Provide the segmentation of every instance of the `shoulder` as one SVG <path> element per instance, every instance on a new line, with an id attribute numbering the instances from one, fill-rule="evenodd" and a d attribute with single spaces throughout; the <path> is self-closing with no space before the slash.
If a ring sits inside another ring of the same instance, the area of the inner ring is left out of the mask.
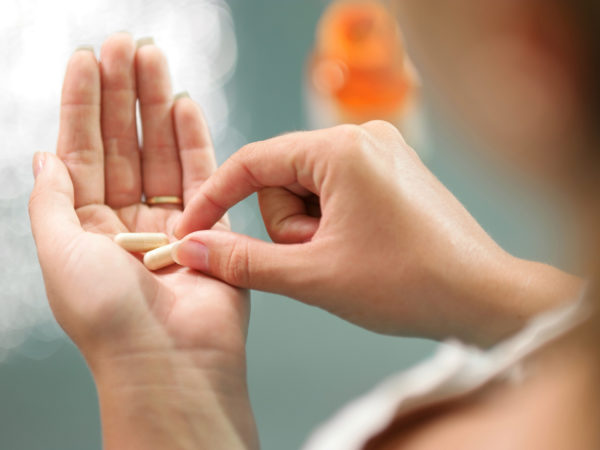
<path id="1" fill-rule="evenodd" d="M 600 416 L 600 391 L 597 386 L 598 372 L 597 363 L 586 349 L 575 332 L 546 347 L 531 357 L 526 370 L 531 373 L 521 383 L 495 380 L 460 398 L 428 407 L 397 418 L 383 432 L 371 439 L 365 449 L 370 450 L 438 450 L 447 448 L 465 450 L 527 450 L 540 448 L 551 450 L 600 448 L 600 434 L 597 428 L 597 421 Z"/>

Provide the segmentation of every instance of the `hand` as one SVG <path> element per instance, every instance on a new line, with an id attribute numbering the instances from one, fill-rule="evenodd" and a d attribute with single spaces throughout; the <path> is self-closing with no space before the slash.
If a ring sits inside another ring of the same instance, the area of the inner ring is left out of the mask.
<path id="1" fill-rule="evenodd" d="M 238 286 L 280 293 L 320 307 L 362 326 L 384 333 L 419 335 L 440 338 L 451 335 L 486 345 L 516 329 L 532 314 L 555 303 L 571 298 L 580 286 L 580 281 L 550 267 L 513 258 L 496 245 L 456 199 L 428 170 L 394 127 L 387 123 L 375 121 L 359 126 L 347 125 L 311 132 L 294 133 L 248 145 L 235 154 L 204 183 L 186 208 L 176 230 L 178 238 L 194 232 L 181 243 L 174 255 L 179 262 Z M 233 205 L 257 190 L 264 224 L 274 244 L 219 230 L 207 230 Z"/>
<path id="2" fill-rule="evenodd" d="M 63 87 L 57 156 L 39 153 L 34 160 L 35 186 L 30 199 L 31 221 L 50 305 L 57 320 L 80 349 L 92 370 L 98 389 L 102 413 L 105 448 L 233 448 L 257 446 L 256 432 L 248 400 L 245 373 L 245 343 L 249 314 L 248 293 L 177 265 L 152 273 L 136 258 L 111 241 L 118 232 L 136 231 L 172 233 L 172 227 L 181 213 L 178 207 L 147 206 L 140 201 L 145 196 L 170 195 L 183 196 L 184 204 L 215 168 L 215 159 L 207 128 L 199 108 L 188 97 L 173 101 L 166 60 L 154 44 L 137 48 L 129 35 L 121 32 L 109 38 L 102 47 L 100 65 L 91 51 L 76 51 L 68 64 Z M 136 127 L 136 104 L 139 99 L 144 144 L 139 149 Z M 221 220 L 214 229 L 228 230 L 227 220 Z"/>

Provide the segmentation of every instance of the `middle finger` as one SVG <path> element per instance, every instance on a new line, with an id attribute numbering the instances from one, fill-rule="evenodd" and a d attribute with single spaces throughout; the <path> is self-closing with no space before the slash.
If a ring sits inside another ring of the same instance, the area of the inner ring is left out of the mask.
<path id="1" fill-rule="evenodd" d="M 136 126 L 136 104 L 137 96 L 135 82 L 135 70 L 134 65 L 135 45 L 130 35 L 126 33 L 118 33 L 108 38 L 101 50 L 102 101 L 102 131 L 104 143 L 105 161 L 105 179 L 106 203 L 113 208 L 123 207 L 140 202 L 142 193 L 140 160 Z"/>

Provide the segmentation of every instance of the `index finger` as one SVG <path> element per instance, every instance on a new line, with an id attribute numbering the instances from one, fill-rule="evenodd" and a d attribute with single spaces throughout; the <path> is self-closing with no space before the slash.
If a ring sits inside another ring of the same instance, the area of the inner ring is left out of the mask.
<path id="1" fill-rule="evenodd" d="M 296 183 L 317 194 L 320 186 L 323 174 L 313 170 L 318 167 L 315 155 L 325 147 L 330 137 L 323 129 L 317 131 L 292 133 L 267 140 L 246 145 L 225 162 L 202 186 L 186 207 L 177 225 L 175 233 L 176 237 L 182 237 L 193 231 L 210 228 L 233 206 L 253 193 L 267 187 L 289 186 Z"/>
<path id="2" fill-rule="evenodd" d="M 100 115 L 101 94 L 99 66 L 93 52 L 84 48 L 73 53 L 68 64 L 64 79 L 61 102 L 60 119 L 60 126 L 57 147 L 57 153 L 67 167 L 73 182 L 76 208 L 90 204 L 104 203 L 104 169 L 103 148 L 100 124 L 101 120 Z"/>

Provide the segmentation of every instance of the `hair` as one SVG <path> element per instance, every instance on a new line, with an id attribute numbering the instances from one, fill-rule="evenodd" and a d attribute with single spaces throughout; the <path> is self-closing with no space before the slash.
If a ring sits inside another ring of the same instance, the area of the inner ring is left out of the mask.
<path id="1" fill-rule="evenodd" d="M 573 10 L 577 26 L 582 39 L 582 46 L 583 50 L 582 55 L 588 60 L 583 62 L 584 71 L 582 75 L 582 81 L 589 107 L 590 127 L 600 141 L 600 35 L 598 32 L 600 29 L 600 1 L 596 0 L 572 0 L 572 2 L 564 2 L 566 7 Z"/>

